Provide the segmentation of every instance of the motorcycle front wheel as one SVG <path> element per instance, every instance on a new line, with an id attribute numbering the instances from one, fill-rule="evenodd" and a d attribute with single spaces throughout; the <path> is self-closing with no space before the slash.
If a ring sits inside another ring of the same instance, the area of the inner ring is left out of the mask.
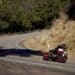
<path id="1" fill-rule="evenodd" d="M 58 59 L 57 57 L 56 62 L 65 63 L 66 63 L 66 59 L 61 57 L 59 58 Z"/>

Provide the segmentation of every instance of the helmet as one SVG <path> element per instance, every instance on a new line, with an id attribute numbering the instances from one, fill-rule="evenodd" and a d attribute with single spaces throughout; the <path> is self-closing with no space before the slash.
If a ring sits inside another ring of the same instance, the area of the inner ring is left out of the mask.
<path id="1" fill-rule="evenodd" d="M 66 44 L 61 44 L 60 46 L 65 49 L 66 49 Z"/>

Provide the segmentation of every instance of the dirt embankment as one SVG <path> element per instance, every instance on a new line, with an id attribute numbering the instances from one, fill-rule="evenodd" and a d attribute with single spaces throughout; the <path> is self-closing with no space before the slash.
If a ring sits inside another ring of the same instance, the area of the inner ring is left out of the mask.
<path id="1" fill-rule="evenodd" d="M 34 49 L 34 50 L 49 51 L 49 49 L 52 49 L 58 45 L 64 43 L 67 45 L 69 58 L 71 58 L 75 59 L 75 58 L 72 57 L 75 57 L 75 21 L 69 21 L 65 22 L 64 20 L 60 19 L 56 21 L 52 27 L 52 28 L 46 31 L 40 32 L 39 34 L 33 35 L 33 36 L 26 39 L 25 40 L 23 43 L 24 46 L 28 48 Z"/>

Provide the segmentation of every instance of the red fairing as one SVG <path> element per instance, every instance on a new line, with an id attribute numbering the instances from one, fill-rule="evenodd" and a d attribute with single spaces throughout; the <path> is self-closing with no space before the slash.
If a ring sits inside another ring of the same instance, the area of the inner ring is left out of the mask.
<path id="1" fill-rule="evenodd" d="M 64 49 L 59 48 L 57 51 L 57 54 L 63 54 L 64 53 Z"/>

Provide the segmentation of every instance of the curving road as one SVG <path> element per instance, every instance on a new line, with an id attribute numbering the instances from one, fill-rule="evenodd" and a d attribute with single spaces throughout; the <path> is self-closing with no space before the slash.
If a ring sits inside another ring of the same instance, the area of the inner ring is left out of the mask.
<path id="1" fill-rule="evenodd" d="M 36 66 L 41 67 L 45 67 L 42 69 L 47 69 L 45 68 L 49 69 L 50 73 L 52 68 L 53 69 L 53 73 L 50 75 L 54 75 L 54 72 L 58 73 L 55 75 L 59 75 L 59 71 L 60 73 L 60 75 L 75 75 L 75 64 L 65 63 L 67 64 L 55 63 L 56 62 L 43 61 L 41 56 L 37 56 L 27 57 L 11 56 L 6 56 L 8 57 L 1 57 L 0 60 L 6 61 L 11 63 L 22 64 L 30 65 L 34 66 L 38 67 Z M 39 34 L 38 30 L 35 34 L 35 31 L 34 33 L 24 34 L 19 35 L 15 35 L 11 37 L 6 37 L 2 39 L 1 37 L 0 42 L 0 47 L 7 48 L 14 48 L 18 49 L 21 48 L 22 50 L 23 47 L 21 43 L 21 41 L 28 37 L 30 37 L 34 35 L 35 36 L 37 34 Z"/>

